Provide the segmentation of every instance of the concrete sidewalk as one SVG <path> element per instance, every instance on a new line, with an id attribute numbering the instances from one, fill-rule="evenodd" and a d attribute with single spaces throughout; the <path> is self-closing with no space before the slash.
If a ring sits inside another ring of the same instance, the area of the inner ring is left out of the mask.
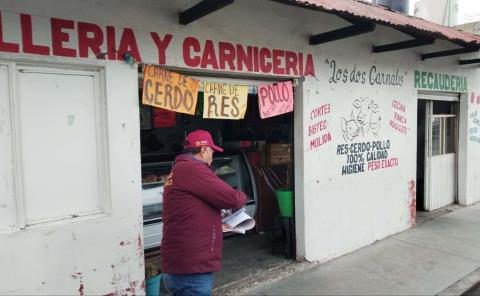
<path id="1" fill-rule="evenodd" d="M 438 295 L 457 295 L 462 293 L 480 279 L 480 203 L 472 206 L 460 209 L 427 222 L 409 230 L 339 258 L 298 273 L 274 283 L 242 291 L 241 294 L 258 295 Z"/>

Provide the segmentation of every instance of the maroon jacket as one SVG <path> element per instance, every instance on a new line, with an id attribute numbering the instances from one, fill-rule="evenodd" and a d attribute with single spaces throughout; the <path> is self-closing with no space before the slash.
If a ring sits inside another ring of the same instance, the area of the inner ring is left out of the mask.
<path id="1" fill-rule="evenodd" d="M 217 176 L 207 164 L 188 155 L 183 154 L 177 157 L 171 173 L 165 184 L 163 195 L 163 236 L 161 245 L 162 263 L 162 273 L 179 274 L 186 274 L 212 272 L 219 271 L 223 241 L 223 236 L 220 209 L 227 209 L 238 208 L 246 204 L 246 195 L 239 191 L 235 190 Z"/>

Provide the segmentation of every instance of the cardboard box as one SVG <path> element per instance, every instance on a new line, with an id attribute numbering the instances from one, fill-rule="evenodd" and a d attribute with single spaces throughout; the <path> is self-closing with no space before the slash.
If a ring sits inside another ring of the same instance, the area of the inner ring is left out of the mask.
<path id="1" fill-rule="evenodd" d="M 269 151 L 278 152 L 289 152 L 291 149 L 291 144 L 282 144 L 272 143 L 268 143 L 266 144 L 268 152 Z"/>
<path id="2" fill-rule="evenodd" d="M 283 156 L 272 156 L 268 159 L 268 163 L 271 164 L 287 164 L 291 162 L 291 156 L 287 155 Z"/>
<path id="3" fill-rule="evenodd" d="M 266 152 L 265 150 L 266 158 L 266 163 L 269 164 L 287 164 L 291 162 L 292 160 L 292 153 L 291 144 L 282 144 L 270 143 L 266 145 Z"/>

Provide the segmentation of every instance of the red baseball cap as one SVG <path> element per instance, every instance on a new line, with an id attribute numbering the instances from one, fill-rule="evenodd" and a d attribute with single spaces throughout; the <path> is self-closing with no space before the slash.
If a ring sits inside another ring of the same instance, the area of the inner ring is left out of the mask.
<path id="1" fill-rule="evenodd" d="M 212 138 L 210 133 L 208 131 L 202 130 L 197 130 L 188 134 L 185 141 L 184 148 L 193 148 L 197 147 L 208 146 L 212 148 L 214 150 L 219 152 L 223 152 L 224 150 L 220 147 L 215 145 Z"/>

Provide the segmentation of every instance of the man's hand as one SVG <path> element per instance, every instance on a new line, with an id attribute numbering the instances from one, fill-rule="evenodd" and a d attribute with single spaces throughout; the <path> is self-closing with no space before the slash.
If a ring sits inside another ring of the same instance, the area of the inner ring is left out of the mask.
<path id="1" fill-rule="evenodd" d="M 229 232 L 231 231 L 230 227 L 226 224 L 222 224 L 222 230 L 225 234 L 225 232 Z"/>

